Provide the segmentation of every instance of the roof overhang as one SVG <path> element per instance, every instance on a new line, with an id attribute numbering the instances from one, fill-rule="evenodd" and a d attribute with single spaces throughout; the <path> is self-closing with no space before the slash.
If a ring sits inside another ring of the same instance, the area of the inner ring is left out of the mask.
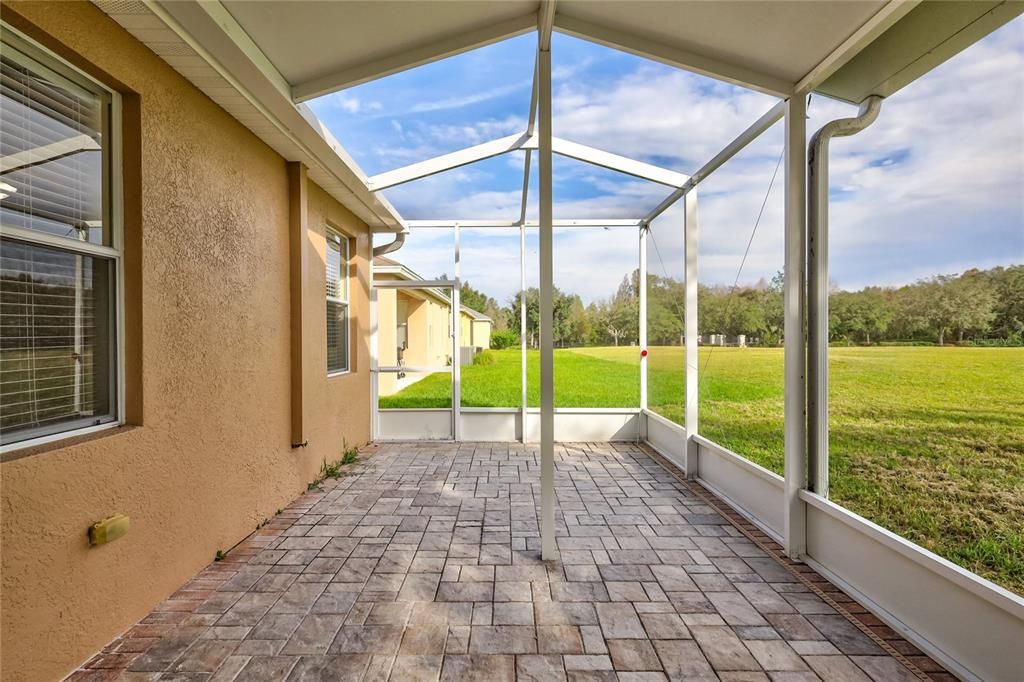
<path id="1" fill-rule="evenodd" d="M 820 93 L 852 103 L 859 103 L 870 95 L 889 96 L 1007 23 L 1024 11 L 1024 2 L 972 0 L 920 3 L 881 35 L 848 61 L 845 65 L 816 88 Z"/>
<path id="2" fill-rule="evenodd" d="M 384 197 L 368 190 L 365 174 L 307 107 L 293 103 L 289 86 L 252 41 L 237 25 L 219 2 L 110 2 L 95 0 L 99 7 L 287 160 L 303 162 L 309 169 L 309 177 L 375 231 L 396 232 L 404 230 L 404 220 Z"/>

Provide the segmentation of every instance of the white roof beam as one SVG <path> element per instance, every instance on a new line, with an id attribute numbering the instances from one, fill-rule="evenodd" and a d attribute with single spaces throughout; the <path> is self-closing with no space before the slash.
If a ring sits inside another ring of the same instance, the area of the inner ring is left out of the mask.
<path id="1" fill-rule="evenodd" d="M 555 17 L 555 10 L 556 0 L 541 0 L 540 7 L 538 13 L 538 49 L 544 51 L 550 50 L 551 39 Z"/>
<path id="2" fill-rule="evenodd" d="M 469 164 L 522 148 L 528 140 L 526 133 L 519 133 L 470 147 L 373 176 L 369 179 L 367 184 L 372 191 L 378 191 L 450 170 Z"/>
<path id="3" fill-rule="evenodd" d="M 540 224 L 538 220 L 527 220 L 523 221 L 513 220 L 487 219 L 471 220 L 458 219 L 460 220 L 409 220 L 405 222 L 410 229 L 437 228 L 453 228 L 457 223 L 461 229 L 472 228 L 509 228 L 524 225 L 528 227 L 536 227 Z M 575 219 L 553 220 L 554 227 L 639 227 L 643 221 L 635 218 L 625 219 Z"/>
<path id="4" fill-rule="evenodd" d="M 700 182 L 742 150 L 782 118 L 785 114 L 786 102 L 782 101 L 778 103 L 745 130 L 688 179 L 683 185 L 668 196 L 643 219 L 644 224 L 648 224 L 663 213 Z"/>
<path id="5" fill-rule="evenodd" d="M 521 198 L 520 223 L 525 222 L 528 207 L 529 185 L 531 174 L 532 150 L 526 150 L 524 162 L 524 173 Z"/>
<path id="6" fill-rule="evenodd" d="M 449 57 L 529 32 L 537 26 L 537 15 L 529 14 L 475 30 L 458 33 L 435 42 L 419 45 L 403 52 L 393 54 L 346 69 L 293 85 L 291 92 L 294 102 L 301 102 Z"/>
<path id="7" fill-rule="evenodd" d="M 793 89 L 793 83 L 734 64 L 660 43 L 614 28 L 558 13 L 554 20 L 554 26 L 559 31 L 578 38 L 613 48 L 706 76 L 756 90 L 777 97 L 787 97 Z"/>
<path id="8" fill-rule="evenodd" d="M 877 38 L 917 6 L 921 0 L 891 0 L 802 78 L 798 82 L 794 89 L 795 93 L 806 94 L 831 76 Z"/>
<path id="9" fill-rule="evenodd" d="M 367 182 L 371 190 L 378 191 L 450 170 L 515 150 L 524 149 L 529 152 L 537 148 L 537 136 L 529 137 L 523 133 L 508 136 L 373 176 Z M 559 138 L 553 138 L 553 153 L 671 187 L 682 187 L 690 179 L 684 174 Z M 529 164 L 524 172 L 524 195 L 528 185 Z"/>
<path id="10" fill-rule="evenodd" d="M 672 187 L 681 187 L 690 179 L 684 174 L 577 143 L 553 136 L 553 153 L 646 180 Z M 531 138 L 524 146 L 528 149 L 536 148 L 537 139 Z"/>

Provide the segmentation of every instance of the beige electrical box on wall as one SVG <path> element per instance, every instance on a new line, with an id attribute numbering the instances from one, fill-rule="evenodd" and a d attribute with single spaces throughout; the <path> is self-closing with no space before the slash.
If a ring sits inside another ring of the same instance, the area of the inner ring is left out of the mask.
<path id="1" fill-rule="evenodd" d="M 91 545 L 100 545 L 108 543 L 121 537 L 127 533 L 129 528 L 129 516 L 122 514 L 115 514 L 92 525 L 88 530 L 89 540 Z"/>

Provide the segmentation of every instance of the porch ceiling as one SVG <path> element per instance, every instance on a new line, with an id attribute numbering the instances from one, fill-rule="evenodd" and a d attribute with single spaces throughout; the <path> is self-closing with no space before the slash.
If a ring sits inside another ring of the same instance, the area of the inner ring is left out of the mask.
<path id="1" fill-rule="evenodd" d="M 826 3 L 737 1 L 676 3 L 651 0 L 624 2 L 591 2 L 584 0 L 560 0 L 556 6 L 555 29 L 781 96 L 791 93 L 794 85 L 865 24 L 901 14 L 916 3 L 892 3 L 881 0 L 852 0 Z M 296 100 L 302 100 L 534 29 L 540 4 L 535 0 L 392 2 L 355 1 L 335 4 L 305 1 L 283 3 L 278 1 L 254 3 L 243 0 L 223 0 L 227 10 L 291 86 Z"/>

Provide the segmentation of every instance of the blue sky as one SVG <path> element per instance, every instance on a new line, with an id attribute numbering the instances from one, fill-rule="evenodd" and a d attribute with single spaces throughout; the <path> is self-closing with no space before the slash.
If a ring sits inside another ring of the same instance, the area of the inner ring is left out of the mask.
<path id="1" fill-rule="evenodd" d="M 885 101 L 879 120 L 867 132 L 832 143 L 831 274 L 838 286 L 900 285 L 929 275 L 1024 261 L 1024 18 L 1019 18 Z M 555 33 L 552 49 L 555 135 L 688 173 L 696 169 L 775 103 L 773 98 Z M 371 175 L 525 129 L 534 63 L 535 36 L 527 35 L 314 100 L 311 107 L 367 173 Z M 780 123 L 699 186 L 701 282 L 732 284 L 766 192 L 765 210 L 739 279 L 746 284 L 769 277 L 782 267 L 782 177 L 770 182 L 783 147 Z M 402 215 L 412 219 L 518 218 L 524 156 L 520 151 L 384 191 Z M 670 189 L 555 156 L 555 218 L 637 218 L 657 204 Z M 636 232 L 628 230 L 558 230 L 555 243 L 556 285 L 581 294 L 587 302 L 612 295 L 623 275 L 637 266 Z M 519 285 L 518 232 L 474 230 L 462 236 L 462 277 L 504 303 Z M 451 231 L 414 231 L 398 258 L 427 277 L 453 272 Z M 651 272 L 677 277 L 682 275 L 682 218 L 674 208 L 652 226 Z M 855 108 L 815 95 L 810 105 L 809 134 L 834 117 L 852 114 Z M 529 281 L 536 283 L 536 235 L 528 237 Z M 536 214 L 536 165 L 529 213 Z"/>

